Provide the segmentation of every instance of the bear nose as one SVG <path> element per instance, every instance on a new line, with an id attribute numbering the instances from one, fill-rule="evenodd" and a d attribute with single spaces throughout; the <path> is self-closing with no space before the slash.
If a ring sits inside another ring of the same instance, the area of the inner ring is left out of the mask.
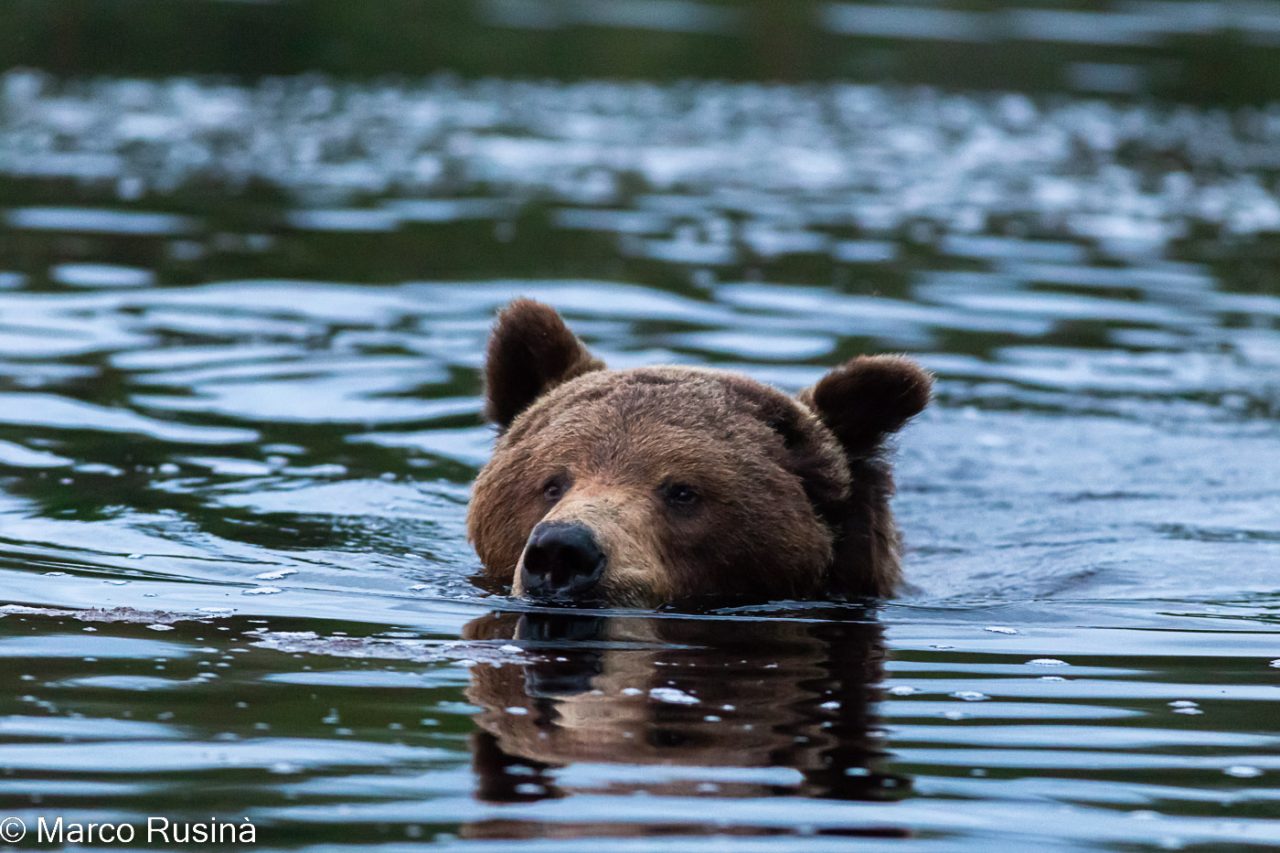
<path id="1" fill-rule="evenodd" d="M 525 592 L 532 598 L 543 599 L 573 598 L 592 588 L 600 578 L 607 559 L 589 528 L 578 522 L 546 522 L 536 526 L 530 536 L 525 550 L 522 568 L 522 579 Z"/>

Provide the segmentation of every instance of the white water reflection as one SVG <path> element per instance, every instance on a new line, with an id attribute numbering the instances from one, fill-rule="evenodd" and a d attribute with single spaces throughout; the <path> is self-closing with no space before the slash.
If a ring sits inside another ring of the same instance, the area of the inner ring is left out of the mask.
<path id="1" fill-rule="evenodd" d="M 331 232 L 386 232 L 412 223 L 504 218 L 523 200 L 546 193 L 568 203 L 615 207 L 636 191 L 693 193 L 674 207 L 638 200 L 656 219 L 601 219 L 602 214 L 564 214 L 566 226 L 676 233 L 685 219 L 722 232 L 694 239 L 656 240 L 632 248 L 659 258 L 714 265 L 731 262 L 743 249 L 762 254 L 826 251 L 825 227 L 844 222 L 877 233 L 933 221 L 958 234 L 979 235 L 991 219 L 1023 218 L 1023 228 L 1056 231 L 1122 257 L 1151 256 L 1199 227 L 1250 235 L 1280 228 L 1280 205 L 1271 191 L 1280 125 L 1270 109 L 1226 113 L 1066 99 L 1038 102 L 1021 95 L 978 96 L 860 86 L 666 85 L 588 82 L 565 84 L 436 78 L 416 85 L 376 86 L 311 78 L 270 80 L 244 88 L 186 80 L 59 83 L 31 72 L 9 72 L 1 89 L 7 120 L 0 128 L 0 169 L 14 176 L 40 175 L 106 181 L 129 175 L 128 198 L 209 180 L 235 188 L 257 180 L 315 198 L 413 195 L 374 207 L 318 205 L 286 213 L 293 227 Z M 11 228 L 130 234 L 178 234 L 198 227 L 191 218 L 158 213 L 30 207 L 8 212 Z M 104 159 L 99 173 L 59 156 L 64 149 L 92 148 Z M 1027 11 L 1018 13 L 1089 21 L 1088 13 Z M 742 227 L 720 217 L 738 211 L 750 218 Z M 873 7 L 858 6 L 858 20 L 872 20 Z"/>

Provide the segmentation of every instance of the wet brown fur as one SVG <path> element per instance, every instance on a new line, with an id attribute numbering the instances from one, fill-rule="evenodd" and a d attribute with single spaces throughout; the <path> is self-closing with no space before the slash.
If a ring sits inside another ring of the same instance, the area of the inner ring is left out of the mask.
<path id="1" fill-rule="evenodd" d="M 589 526 L 610 560 L 600 587 L 604 598 L 618 605 L 645 606 L 704 596 L 743 596 L 761 599 L 892 595 L 900 581 L 900 538 L 888 502 L 893 490 L 890 467 L 883 454 L 883 440 L 928 404 L 930 376 L 904 357 L 855 357 L 794 398 L 737 373 L 700 368 L 668 366 L 609 371 L 584 348 L 551 307 L 520 299 L 501 312 L 488 348 L 486 411 L 501 431 L 492 458 L 476 479 L 467 528 L 493 587 L 509 584 L 520 594 L 520 562 L 529 533 L 539 521 L 573 520 Z M 702 499 L 692 508 L 671 508 L 662 499 L 661 486 L 675 482 L 693 485 Z M 544 485 L 557 477 L 569 487 L 556 502 L 544 497 Z"/>

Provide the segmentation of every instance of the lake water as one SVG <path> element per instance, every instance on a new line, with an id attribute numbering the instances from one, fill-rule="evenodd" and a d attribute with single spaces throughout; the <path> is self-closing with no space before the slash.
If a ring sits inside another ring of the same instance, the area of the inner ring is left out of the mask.
<path id="1" fill-rule="evenodd" d="M 851 844 L 897 850 L 1280 846 L 1280 107 L 1225 110 L 830 84 L 411 82 L 343 83 L 317 76 L 232 84 L 184 78 L 63 80 L 13 71 L 0 79 L 0 509 L 0 816 L 88 821 L 252 821 L 259 849 L 406 849 L 423 841 L 463 850 L 826 850 Z M 493 310 L 518 293 L 550 301 L 613 366 L 671 362 L 727 366 L 794 390 L 857 352 L 908 351 L 938 374 L 937 403 L 901 435 L 896 507 L 908 544 L 909 592 L 895 601 L 849 605 L 783 603 L 705 612 L 554 612 L 479 594 L 463 525 L 469 483 L 489 452 L 476 375 Z"/>

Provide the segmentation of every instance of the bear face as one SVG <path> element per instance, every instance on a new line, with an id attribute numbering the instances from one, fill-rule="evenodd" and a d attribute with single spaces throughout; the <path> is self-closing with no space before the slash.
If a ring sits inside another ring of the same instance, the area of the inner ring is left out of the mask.
<path id="1" fill-rule="evenodd" d="M 901 357 L 859 357 L 834 370 L 795 398 L 739 374 L 703 368 L 668 366 L 612 371 L 592 356 L 551 307 L 519 299 L 500 314 L 487 350 L 486 413 L 501 431 L 492 457 L 477 478 L 468 514 L 468 532 L 493 586 L 510 584 L 512 593 L 540 600 L 642 607 L 702 598 L 759 600 L 892 594 L 900 579 L 899 536 L 889 508 L 893 480 L 882 452 L 884 439 L 927 405 L 932 380 L 921 368 Z"/>

